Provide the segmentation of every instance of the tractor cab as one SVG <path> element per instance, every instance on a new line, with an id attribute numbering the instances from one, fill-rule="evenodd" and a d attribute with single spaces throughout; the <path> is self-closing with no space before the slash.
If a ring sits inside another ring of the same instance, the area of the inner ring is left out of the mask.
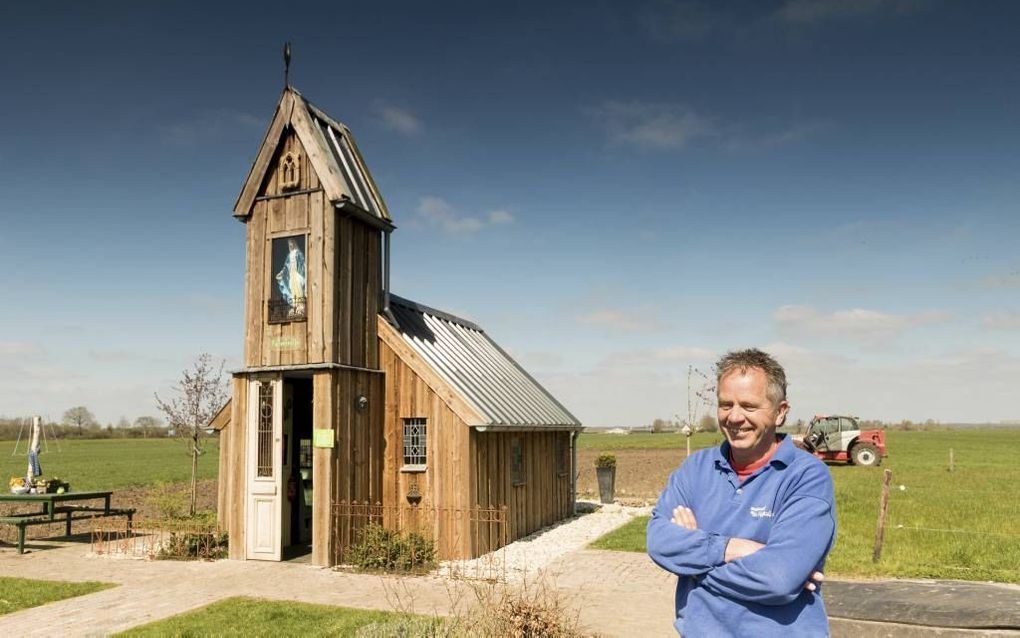
<path id="1" fill-rule="evenodd" d="M 857 465 L 868 466 L 879 465 L 882 457 L 886 457 L 885 434 L 883 430 L 861 430 L 856 417 L 843 416 L 817 415 L 811 422 L 803 438 L 804 447 L 824 461 L 842 461 Z"/>

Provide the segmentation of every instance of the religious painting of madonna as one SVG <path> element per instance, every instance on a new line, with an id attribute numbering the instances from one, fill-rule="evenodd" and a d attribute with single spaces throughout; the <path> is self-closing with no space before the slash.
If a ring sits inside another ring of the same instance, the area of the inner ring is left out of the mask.
<path id="1" fill-rule="evenodd" d="M 306 271 L 305 238 L 304 234 L 286 237 L 274 238 L 272 242 L 271 267 L 272 280 L 268 323 L 280 323 L 306 320 Z"/>

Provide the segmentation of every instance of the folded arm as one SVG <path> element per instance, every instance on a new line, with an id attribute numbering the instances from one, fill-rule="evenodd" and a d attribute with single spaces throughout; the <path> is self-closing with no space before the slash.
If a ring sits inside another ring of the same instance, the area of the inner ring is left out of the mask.
<path id="1" fill-rule="evenodd" d="M 705 575 L 700 584 L 711 592 L 738 600 L 766 605 L 781 605 L 793 602 L 805 589 L 812 590 L 816 570 L 820 570 L 834 539 L 835 523 L 831 502 L 822 498 L 804 495 L 786 504 L 772 528 L 767 543 L 759 550 L 715 568 Z"/>
<path id="2" fill-rule="evenodd" d="M 686 483 L 683 477 L 683 467 L 672 474 L 652 513 L 647 529 L 647 552 L 654 562 L 664 569 L 680 576 L 694 576 L 703 574 L 725 562 L 725 551 L 729 537 L 699 529 L 690 529 L 673 522 L 673 514 L 677 507 L 683 506 L 688 507 L 690 503 L 686 491 Z"/>

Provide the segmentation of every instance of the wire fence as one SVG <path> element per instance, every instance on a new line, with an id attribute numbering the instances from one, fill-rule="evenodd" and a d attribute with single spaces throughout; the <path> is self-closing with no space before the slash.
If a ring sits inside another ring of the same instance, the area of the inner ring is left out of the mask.
<path id="1" fill-rule="evenodd" d="M 93 554 L 111 557 L 184 560 L 225 558 L 227 554 L 227 534 L 214 522 L 173 519 L 158 519 L 130 521 L 107 519 L 94 519 L 91 526 L 91 550 Z"/>

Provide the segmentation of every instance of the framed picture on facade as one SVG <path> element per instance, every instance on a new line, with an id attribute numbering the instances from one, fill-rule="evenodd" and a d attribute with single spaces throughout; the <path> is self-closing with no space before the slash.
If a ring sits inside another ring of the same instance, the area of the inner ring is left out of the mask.
<path id="1" fill-rule="evenodd" d="M 306 239 L 305 234 L 272 238 L 270 284 L 269 323 L 280 323 L 306 320 L 307 285 L 306 266 Z"/>

